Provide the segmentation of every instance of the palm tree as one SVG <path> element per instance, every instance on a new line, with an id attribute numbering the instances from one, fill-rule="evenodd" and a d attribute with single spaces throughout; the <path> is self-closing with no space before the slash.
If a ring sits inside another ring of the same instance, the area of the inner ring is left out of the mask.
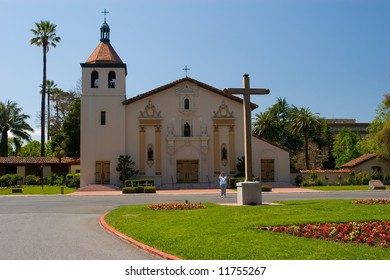
<path id="1" fill-rule="evenodd" d="M 255 120 L 253 123 L 253 133 L 257 135 L 265 138 L 272 141 L 278 141 L 279 129 L 278 121 L 276 117 L 272 112 L 268 110 L 269 111 L 262 112 L 258 114 L 255 114 Z"/>
<path id="2" fill-rule="evenodd" d="M 56 47 L 56 43 L 60 42 L 61 38 L 56 35 L 56 25 L 48 21 L 35 22 L 36 29 L 30 29 L 34 36 L 34 37 L 30 39 L 30 44 L 33 45 L 33 44 L 39 47 L 42 47 L 43 51 L 43 74 L 41 108 L 41 156 L 44 157 L 45 155 L 45 108 L 46 86 L 46 56 L 50 46 Z"/>
<path id="3" fill-rule="evenodd" d="M 285 98 L 279 97 L 278 96 L 277 101 L 269 110 L 271 112 L 277 117 L 279 121 L 283 123 L 287 122 L 289 116 L 290 106 L 287 102 Z"/>
<path id="4" fill-rule="evenodd" d="M 21 109 L 16 102 L 8 101 L 5 104 L 0 101 L 0 129 L 1 133 L 0 150 L 0 157 L 8 157 L 8 132 L 10 132 L 17 138 L 24 140 L 30 141 L 31 137 L 28 132 L 32 132 L 33 128 L 25 121 L 30 117 L 27 115 L 22 113 Z"/>
<path id="5" fill-rule="evenodd" d="M 58 89 L 57 86 L 53 80 L 47 80 L 46 83 L 47 101 L 47 140 L 50 140 L 50 133 L 51 117 L 51 113 L 50 108 L 51 110 L 50 101 L 52 98 L 53 93 L 57 92 Z M 41 84 L 41 86 L 43 90 L 43 86 Z M 42 91 L 41 92 L 42 94 Z"/>
<path id="6" fill-rule="evenodd" d="M 309 108 L 298 108 L 293 106 L 290 113 L 291 120 L 289 125 L 292 132 L 298 134 L 302 135 L 304 139 L 304 143 L 305 161 L 306 169 L 310 169 L 309 166 L 309 158 L 308 151 L 309 139 L 310 135 L 317 131 L 320 127 L 321 123 L 317 113 L 312 113 Z"/>

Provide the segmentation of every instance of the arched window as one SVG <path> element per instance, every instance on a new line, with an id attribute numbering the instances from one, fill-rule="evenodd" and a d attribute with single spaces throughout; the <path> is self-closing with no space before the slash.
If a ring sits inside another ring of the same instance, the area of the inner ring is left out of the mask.
<path id="1" fill-rule="evenodd" d="M 184 125 L 184 137 L 190 137 L 191 132 L 190 131 L 190 126 L 187 121 Z"/>
<path id="2" fill-rule="evenodd" d="M 190 102 L 188 98 L 185 98 L 184 101 L 184 108 L 185 110 L 189 110 L 190 108 Z"/>
<path id="3" fill-rule="evenodd" d="M 108 88 L 115 88 L 116 86 L 116 73 L 114 71 L 110 71 L 108 75 Z"/>
<path id="4" fill-rule="evenodd" d="M 96 71 L 92 71 L 91 76 L 91 88 L 98 88 L 99 86 L 99 73 Z"/>

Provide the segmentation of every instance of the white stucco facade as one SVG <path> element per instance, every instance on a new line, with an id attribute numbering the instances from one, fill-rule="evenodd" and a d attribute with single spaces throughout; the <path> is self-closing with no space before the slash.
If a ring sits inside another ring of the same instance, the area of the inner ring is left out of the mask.
<path id="1" fill-rule="evenodd" d="M 157 188 L 167 188 L 183 184 L 201 184 L 216 188 L 219 174 L 222 171 L 233 177 L 236 173 L 237 158 L 244 156 L 244 135 L 242 99 L 194 79 L 186 77 L 130 98 L 126 99 L 126 65 L 122 62 L 108 42 L 102 42 L 86 62 L 81 64 L 82 71 L 81 134 L 81 176 L 80 180 L 81 186 L 98 183 L 121 185 L 116 167 L 119 155 L 130 155 L 141 178 L 153 178 Z M 252 142 L 254 176 L 271 181 L 289 182 L 289 153 L 286 149 L 274 145 L 254 136 Z M 110 80 L 114 74 L 115 86 L 111 87 Z M 114 52 L 111 56 L 106 54 L 110 51 Z M 93 81 L 98 77 L 98 82 Z M 252 104 L 253 109 L 257 106 Z"/>

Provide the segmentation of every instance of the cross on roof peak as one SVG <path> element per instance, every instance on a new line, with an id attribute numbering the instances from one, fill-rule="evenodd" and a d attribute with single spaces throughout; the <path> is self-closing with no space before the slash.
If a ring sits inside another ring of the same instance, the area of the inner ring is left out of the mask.
<path id="1" fill-rule="evenodd" d="M 188 77 L 187 74 L 190 69 L 191 68 L 186 67 L 188 66 L 186 64 L 185 66 L 182 70 L 186 71 L 185 72 L 186 77 Z"/>

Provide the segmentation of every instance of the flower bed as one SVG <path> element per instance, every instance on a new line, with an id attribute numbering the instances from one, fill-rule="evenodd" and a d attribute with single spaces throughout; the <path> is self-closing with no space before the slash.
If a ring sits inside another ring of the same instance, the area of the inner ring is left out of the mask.
<path id="1" fill-rule="evenodd" d="M 379 246 L 383 248 L 390 248 L 390 221 L 374 221 L 370 222 L 357 222 L 337 223 L 307 224 L 284 226 L 279 226 L 259 227 L 260 230 L 265 230 L 275 232 L 279 232 L 291 234 L 295 236 L 336 241 L 347 243 L 355 243 L 366 244 L 372 246 Z"/>
<path id="2" fill-rule="evenodd" d="M 195 203 L 191 203 L 185 202 L 187 203 L 165 203 L 155 204 L 148 206 L 149 209 L 156 210 L 181 210 L 198 209 L 202 209 L 206 207 L 200 203 L 200 204 Z"/>
<path id="3" fill-rule="evenodd" d="M 352 201 L 352 203 L 357 204 L 390 204 L 390 199 L 365 199 L 363 200 L 356 200 Z"/>

